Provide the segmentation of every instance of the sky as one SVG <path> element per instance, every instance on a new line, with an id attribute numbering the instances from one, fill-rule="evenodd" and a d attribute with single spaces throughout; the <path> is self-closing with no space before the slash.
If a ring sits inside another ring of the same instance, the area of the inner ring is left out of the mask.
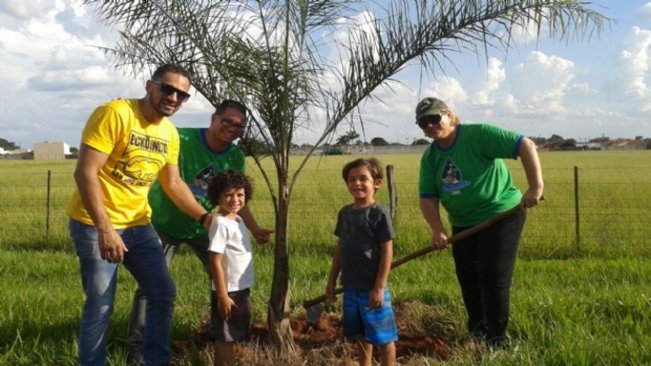
<path id="1" fill-rule="evenodd" d="M 363 142 L 379 136 L 390 142 L 408 144 L 424 136 L 414 123 L 414 108 L 420 99 L 430 96 L 441 98 L 466 123 L 486 122 L 533 137 L 548 138 L 555 134 L 581 142 L 598 137 L 622 138 L 651 137 L 651 0 L 594 0 L 591 7 L 615 21 L 600 34 L 588 40 L 565 42 L 543 38 L 538 42 L 516 42 L 507 55 L 491 50 L 488 58 L 468 52 L 450 52 L 446 54 L 451 60 L 433 73 L 423 74 L 418 66 L 413 65 L 396 75 L 392 88 L 380 88 L 373 94 L 376 98 L 362 105 L 360 111 L 365 121 L 364 131 L 358 130 Z M 126 70 L 114 68 L 97 46 L 114 46 L 118 32 L 100 24 L 92 10 L 77 0 L 34 0 L 24 1 L 0 0 L 0 82 L 3 86 L 0 101 L 0 137 L 25 148 L 32 148 L 35 143 L 46 141 L 64 142 L 78 148 L 81 131 L 89 115 L 96 106 L 116 97 L 139 98 L 144 95 L 144 85 L 149 75 L 130 75 Z M 190 100 L 171 118 L 178 127 L 207 127 L 213 108 L 203 97 L 192 90 Z M 317 132 L 302 130 L 296 134 L 295 143 L 315 143 Z M 343 124 L 338 134 L 344 134 L 349 127 Z"/>

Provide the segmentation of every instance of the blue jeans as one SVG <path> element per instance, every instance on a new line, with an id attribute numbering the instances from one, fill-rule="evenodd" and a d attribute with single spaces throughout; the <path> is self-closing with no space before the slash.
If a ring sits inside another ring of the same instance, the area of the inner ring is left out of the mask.
<path id="1" fill-rule="evenodd" d="M 130 363 L 139 363 L 142 359 L 141 348 L 142 350 L 143 336 L 146 322 L 145 318 L 147 302 L 147 299 L 142 288 L 138 288 L 135 293 L 134 300 L 132 306 L 129 328 L 128 343 L 129 350 L 128 359 Z M 191 247 L 197 257 L 201 262 L 208 276 L 208 285 L 211 289 L 212 282 L 209 267 L 209 256 L 208 248 L 210 243 L 208 235 L 191 239 L 179 239 L 166 234 L 158 230 L 157 233 L 162 242 L 163 250 L 167 266 L 169 267 L 176 253 L 184 242 Z M 214 314 L 217 308 L 216 301 L 216 291 L 211 291 L 211 324 L 215 323 Z M 210 337 L 213 338 L 212 327 Z"/>
<path id="2" fill-rule="evenodd" d="M 146 365 L 168 365 L 171 359 L 170 337 L 171 325 L 176 289 L 166 265 L 160 241 L 151 224 L 118 230 L 128 250 L 125 254 L 123 264 L 132 275 L 148 298 L 146 317 L 150 320 L 144 332 L 142 354 Z M 79 350 L 80 366 L 93 365 L 104 366 L 106 362 L 106 341 L 105 336 L 108 322 L 113 310 L 114 295 L 116 290 L 118 265 L 101 259 L 98 244 L 98 236 L 95 227 L 70 219 L 69 224 L 70 233 L 80 262 L 80 270 L 85 299 L 82 314 L 79 337 Z"/>

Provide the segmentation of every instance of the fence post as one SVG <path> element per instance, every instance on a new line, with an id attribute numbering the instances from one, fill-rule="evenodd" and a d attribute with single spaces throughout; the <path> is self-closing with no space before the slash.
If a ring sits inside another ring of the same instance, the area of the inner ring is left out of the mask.
<path id="1" fill-rule="evenodd" d="M 389 194 L 390 215 L 393 222 L 395 222 L 396 218 L 397 198 L 397 194 L 394 180 L 393 179 L 393 165 L 387 165 L 386 168 L 387 182 Z"/>
<path id="2" fill-rule="evenodd" d="M 580 223 L 579 200 L 579 178 L 578 167 L 574 165 L 574 190 L 575 212 L 575 241 L 577 250 L 580 250 Z"/>
<path id="3" fill-rule="evenodd" d="M 50 218 L 50 208 L 51 186 L 51 170 L 48 170 L 47 175 L 47 183 L 46 204 L 46 242 L 50 241 L 49 240 Z"/>

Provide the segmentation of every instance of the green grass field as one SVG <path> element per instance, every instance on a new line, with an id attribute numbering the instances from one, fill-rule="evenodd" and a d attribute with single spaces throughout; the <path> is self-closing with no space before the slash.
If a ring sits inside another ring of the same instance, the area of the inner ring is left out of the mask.
<path id="1" fill-rule="evenodd" d="M 651 365 L 651 253 L 649 221 L 651 206 L 651 151 L 602 151 L 596 152 L 540 153 L 545 179 L 545 202 L 529 212 L 513 283 L 510 330 L 515 346 L 504 352 L 477 351 L 464 346 L 464 313 L 450 252 L 438 252 L 406 264 L 392 272 L 390 287 L 394 303 L 419 302 L 440 313 L 447 330 L 442 333 L 457 348 L 453 357 L 444 361 L 416 356 L 402 362 L 411 365 Z M 83 297 L 77 260 L 67 233 L 67 220 L 63 211 L 74 185 L 71 175 L 75 162 L 0 161 L 0 281 L 0 365 L 76 365 L 76 337 Z M 313 157 L 294 188 L 290 218 L 291 283 L 294 315 L 302 313 L 301 302 L 321 294 L 324 289 L 335 239 L 332 233 L 339 208 L 350 201 L 340 173 L 343 164 L 357 156 Z M 381 162 L 393 165 L 398 194 L 395 249 L 397 258 L 428 244 L 429 235 L 417 205 L 418 155 L 379 155 Z M 207 278 L 189 249 L 183 248 L 170 269 L 179 289 L 172 336 L 175 341 L 192 339 L 194 329 L 208 316 Z M 127 324 L 135 283 L 122 267 L 109 336 L 110 365 L 125 365 Z M 273 270 L 273 242 L 266 246 L 255 246 L 256 284 L 252 294 L 255 321 L 264 321 Z M 274 218 L 268 192 L 254 166 L 248 167 L 257 184 L 252 209 L 261 225 L 273 227 Z M 178 365 L 200 365 L 206 351 L 198 350 L 178 356 Z M 518 161 L 509 161 L 517 185 L 525 187 L 524 175 Z M 46 202 L 48 169 L 51 173 L 49 221 Z M 383 185 L 377 200 L 388 205 L 388 189 Z M 580 183 L 576 190 L 573 182 L 576 166 Z M 425 329 L 440 329 L 441 324 L 429 324 Z M 425 313 L 413 322 L 427 322 Z M 578 236 L 575 206 L 579 208 Z"/>

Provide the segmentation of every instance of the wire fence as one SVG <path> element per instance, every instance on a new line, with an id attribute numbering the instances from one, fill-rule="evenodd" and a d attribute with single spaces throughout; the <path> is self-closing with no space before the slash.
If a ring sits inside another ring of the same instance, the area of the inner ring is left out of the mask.
<path id="1" fill-rule="evenodd" d="M 580 251 L 635 249 L 635 253 L 650 253 L 651 231 L 649 224 L 651 217 L 651 172 L 651 167 L 582 168 L 574 166 L 568 168 L 546 169 L 545 174 L 545 199 L 539 207 L 528 211 L 528 218 L 521 244 L 522 250 L 551 256 Z M 64 173 L 48 171 L 43 172 L 17 173 L 5 173 L 0 181 L 0 247 L 70 249 L 65 209 L 74 187 L 74 182 L 69 172 Z M 295 188 L 290 211 L 290 233 L 300 233 L 300 241 L 306 245 L 332 239 L 332 232 L 339 208 L 350 201 L 339 177 L 339 170 L 321 172 L 322 176 L 337 177 L 336 181 L 306 176 Z M 388 190 L 384 188 L 378 201 L 395 207 L 397 240 L 412 243 L 416 247 L 427 243 L 428 233 L 418 207 L 417 186 L 417 172 L 401 169 L 395 176 L 396 197 L 389 197 Z M 258 195 L 251 205 L 259 221 L 273 226 L 273 206 L 261 187 L 257 188 Z M 522 172 L 514 172 L 515 185 L 526 188 L 526 181 Z M 342 194 L 335 197 L 331 195 L 333 183 Z"/>

